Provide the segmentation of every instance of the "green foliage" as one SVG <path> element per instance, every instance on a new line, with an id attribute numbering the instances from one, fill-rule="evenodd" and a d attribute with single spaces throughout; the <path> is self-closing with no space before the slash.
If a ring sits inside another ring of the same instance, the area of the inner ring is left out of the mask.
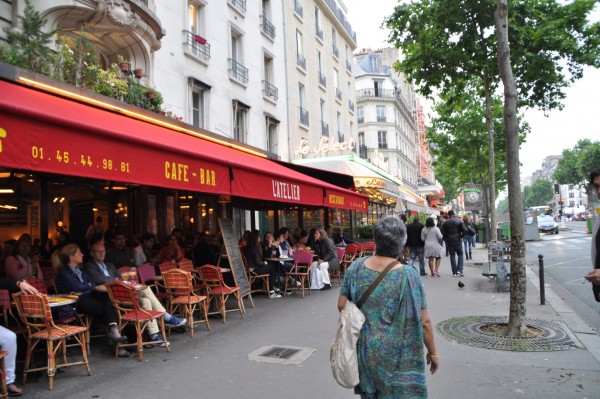
<path id="1" fill-rule="evenodd" d="M 50 70 L 52 53 L 50 49 L 52 39 L 57 30 L 46 32 L 43 29 L 47 22 L 31 4 L 30 0 L 25 0 L 26 5 L 23 16 L 18 16 L 21 26 L 21 31 L 14 31 L 5 28 L 9 44 L 7 48 L 0 52 L 0 61 L 6 62 L 32 71 L 38 73 L 49 74 Z"/>
<path id="2" fill-rule="evenodd" d="M 482 116 L 485 112 L 485 100 L 474 83 L 470 82 L 469 86 L 465 87 L 461 93 L 451 90 L 440 96 L 440 101 L 434 106 L 435 117 L 431 119 L 431 125 L 428 129 L 427 134 L 431 152 L 435 157 L 433 164 L 436 170 L 436 176 L 443 186 L 446 193 L 446 198 L 455 198 L 461 187 L 468 183 L 476 182 L 483 184 L 489 175 L 489 162 L 488 158 L 489 146 L 486 123 Z M 492 125 L 494 130 L 495 152 L 498 156 L 495 157 L 496 169 L 500 172 L 495 174 L 497 190 L 502 190 L 506 184 L 505 143 L 503 132 L 503 111 L 501 99 L 495 96 L 492 100 Z"/>
<path id="3" fill-rule="evenodd" d="M 531 207 L 535 206 L 546 205 L 554 196 L 553 186 L 551 182 L 543 179 L 537 179 L 533 184 L 529 186 L 525 186 L 523 192 L 523 197 L 524 207 Z"/>
<path id="4" fill-rule="evenodd" d="M 497 206 L 496 207 L 496 213 L 499 214 L 508 213 L 509 211 L 509 202 L 508 197 L 503 198 L 505 199 L 500 200 Z"/>
<path id="5" fill-rule="evenodd" d="M 372 239 L 373 237 L 373 225 L 368 224 L 370 225 L 366 225 L 358 226 L 357 229 L 360 238 Z"/>
<path id="6" fill-rule="evenodd" d="M 384 23 L 390 30 L 389 42 L 402 50 L 404 58 L 396 64 L 396 68 L 418 84 L 422 93 L 430 98 L 435 91 L 445 92 L 451 89 L 461 92 L 471 78 L 481 79 L 481 87 L 489 83 L 492 93 L 499 83 L 496 44 L 494 14 L 496 2 L 475 2 L 467 0 L 421 0 L 400 3 Z M 600 23 L 589 23 L 587 18 L 598 0 L 575 0 L 564 4 L 555 0 L 516 0 L 510 2 L 511 9 L 509 15 L 511 52 L 510 57 L 517 86 L 520 105 L 548 110 L 561 107 L 561 100 L 565 97 L 563 89 L 582 76 L 583 65 L 600 67 Z"/>
<path id="7" fill-rule="evenodd" d="M 22 32 L 12 32 L 6 29 L 9 45 L 0 47 L 0 61 L 35 72 L 47 74 L 59 81 L 88 89 L 94 92 L 155 112 L 162 111 L 163 99 L 162 95 L 152 88 L 140 84 L 139 80 L 129 76 L 123 76 L 117 64 L 111 64 L 106 70 L 100 66 L 95 46 L 83 30 L 77 32 L 76 38 L 69 36 L 63 36 L 57 41 L 56 52 L 50 49 L 52 38 L 57 31 L 44 32 L 43 28 L 47 22 L 33 7 L 29 0 L 26 0 L 26 5 L 23 16 L 18 17 L 22 26 Z M 149 99 L 146 93 L 150 91 L 154 92 L 154 99 Z"/>
<path id="8" fill-rule="evenodd" d="M 600 142 L 586 139 L 580 141 L 571 149 L 567 149 L 563 150 L 562 157 L 559 161 L 553 177 L 560 184 L 567 184 L 575 186 L 582 190 L 587 189 L 588 178 L 591 172 L 600 167 Z M 588 195 L 592 194 L 590 191 Z"/>

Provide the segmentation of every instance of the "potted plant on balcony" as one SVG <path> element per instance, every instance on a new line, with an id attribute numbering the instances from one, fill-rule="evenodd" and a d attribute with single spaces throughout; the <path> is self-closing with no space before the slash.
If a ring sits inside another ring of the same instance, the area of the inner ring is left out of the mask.
<path id="1" fill-rule="evenodd" d="M 135 68 L 133 72 L 134 76 L 139 79 L 143 76 L 143 72 L 142 68 Z"/>
<path id="2" fill-rule="evenodd" d="M 128 61 L 123 57 L 120 55 L 118 55 L 118 64 L 121 71 L 121 72 L 126 73 L 130 72 L 129 71 L 130 66 L 129 61 Z"/>

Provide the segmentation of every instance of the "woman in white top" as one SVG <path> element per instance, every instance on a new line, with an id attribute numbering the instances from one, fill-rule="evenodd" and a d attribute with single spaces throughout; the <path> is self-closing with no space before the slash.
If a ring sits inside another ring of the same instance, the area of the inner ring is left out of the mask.
<path id="1" fill-rule="evenodd" d="M 425 227 L 421 232 L 421 239 L 425 242 L 424 251 L 424 257 L 428 259 L 431 275 L 434 276 L 441 277 L 439 273 L 439 269 L 441 261 L 442 251 L 442 246 L 441 241 L 443 237 L 439 228 L 435 224 L 433 218 L 430 217 L 426 219 Z M 434 257 L 435 259 L 435 270 L 434 267 Z"/>

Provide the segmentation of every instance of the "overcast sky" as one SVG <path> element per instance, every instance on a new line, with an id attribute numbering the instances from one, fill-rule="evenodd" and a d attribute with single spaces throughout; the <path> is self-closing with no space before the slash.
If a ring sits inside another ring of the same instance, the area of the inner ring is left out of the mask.
<path id="1" fill-rule="evenodd" d="M 531 127 L 531 131 L 521 149 L 520 154 L 522 178 L 531 175 L 535 170 L 540 169 L 543 160 L 546 156 L 561 154 L 563 149 L 571 148 L 581 139 L 600 140 L 600 130 L 598 121 L 594 118 L 600 113 L 600 70 L 592 69 L 587 69 L 582 79 L 566 90 L 567 97 L 564 102 L 565 106 L 564 111 L 552 111 L 546 118 L 540 111 L 526 111 L 525 118 Z M 398 3 L 397 0 L 378 0 L 374 1 L 356 0 L 342 0 L 348 9 L 348 19 L 357 36 L 357 50 L 365 48 L 375 49 L 390 46 L 386 42 L 387 32 L 379 28 L 385 17 L 391 15 L 394 6 Z M 597 9 L 594 16 L 600 18 L 600 13 Z"/>

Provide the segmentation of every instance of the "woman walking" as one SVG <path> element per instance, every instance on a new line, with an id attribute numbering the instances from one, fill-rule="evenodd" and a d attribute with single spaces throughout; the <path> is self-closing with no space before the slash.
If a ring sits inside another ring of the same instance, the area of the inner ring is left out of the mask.
<path id="1" fill-rule="evenodd" d="M 426 219 L 425 227 L 421 233 L 421 238 L 425 243 L 424 252 L 424 256 L 428 261 L 432 276 L 441 277 L 439 273 L 439 269 L 441 261 L 441 257 L 443 252 L 442 242 L 443 236 L 439 228 L 435 224 L 433 218 L 430 217 Z M 434 258 L 435 260 L 435 269 L 434 266 Z"/>
<path id="2" fill-rule="evenodd" d="M 400 252 L 402 240 L 406 233 L 403 223 L 396 216 L 387 216 L 374 224 L 374 239 L 377 245 L 375 256 L 358 259 L 351 264 L 345 275 L 338 303 L 338 310 L 342 310 L 347 299 L 357 302 L 369 287 L 386 268 L 396 262 L 367 299 L 361 309 L 366 318 L 358 340 L 357 347 L 360 383 L 355 388 L 355 392 L 363 399 L 427 398 L 424 346 L 428 349 L 426 360 L 432 374 L 436 372 L 439 366 L 439 360 L 434 343 L 432 323 L 429 318 L 423 285 L 417 269 L 399 264 L 396 260 Z"/>

